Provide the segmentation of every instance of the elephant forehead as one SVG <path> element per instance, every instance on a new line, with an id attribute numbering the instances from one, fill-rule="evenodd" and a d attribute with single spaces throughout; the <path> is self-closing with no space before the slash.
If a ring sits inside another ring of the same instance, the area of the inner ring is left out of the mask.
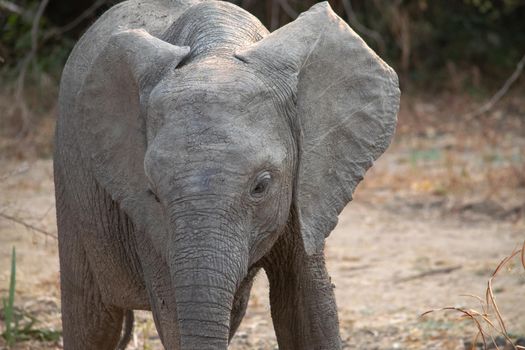
<path id="1" fill-rule="evenodd" d="M 202 151 L 213 150 L 261 153 L 271 146 L 279 159 L 279 145 L 285 141 L 290 131 L 286 118 L 279 114 L 272 99 L 263 94 L 246 96 L 206 90 L 201 91 L 194 89 L 177 96 L 158 113 L 162 113 L 162 122 L 154 134 L 156 138 L 162 139 L 162 145 L 164 149 L 193 150 Z"/>
<path id="2" fill-rule="evenodd" d="M 260 121 L 258 127 L 254 127 L 254 122 L 246 115 L 236 115 L 232 114 L 227 117 L 208 113 L 200 114 L 191 109 L 192 115 L 184 114 L 172 119 L 162 127 L 154 138 L 148 145 L 145 164 L 149 173 L 160 172 L 163 177 L 165 171 L 177 173 L 186 169 L 202 170 L 201 174 L 218 174 L 220 169 L 248 175 L 267 166 L 274 168 L 281 168 L 290 152 L 287 141 L 276 129 L 269 128 L 264 122 Z M 207 171 L 211 163 L 215 167 L 213 172 Z"/>
<path id="3" fill-rule="evenodd" d="M 248 167 L 266 161 L 278 164 L 283 161 L 287 153 L 285 140 L 275 131 L 265 127 L 255 128 L 244 118 L 198 118 L 194 116 L 189 116 L 185 118 L 177 118 L 165 124 L 148 147 L 148 152 L 150 156 L 174 163 L 182 164 L 190 162 L 204 161 L 208 159 L 220 160 L 228 164 L 244 164 Z"/>
<path id="4" fill-rule="evenodd" d="M 163 105 L 171 109 L 174 103 L 196 102 L 205 101 L 209 103 L 218 102 L 223 104 L 246 103 L 257 98 L 269 99 L 272 94 L 272 88 L 259 77 L 257 71 L 236 59 L 230 58 L 210 57 L 173 70 L 169 70 L 152 92 L 150 100 L 154 103 Z"/>
<path id="5" fill-rule="evenodd" d="M 242 78 L 235 81 L 207 81 L 208 77 L 201 80 L 195 81 L 177 81 L 162 84 L 155 88 L 150 96 L 149 104 L 149 108 L 157 110 L 162 113 L 169 115 L 174 110 L 179 109 L 194 109 L 194 111 L 205 110 L 219 111 L 242 112 L 248 110 L 250 106 L 257 104 L 259 105 L 272 103 L 272 95 L 269 89 L 258 82 L 243 82 Z"/>

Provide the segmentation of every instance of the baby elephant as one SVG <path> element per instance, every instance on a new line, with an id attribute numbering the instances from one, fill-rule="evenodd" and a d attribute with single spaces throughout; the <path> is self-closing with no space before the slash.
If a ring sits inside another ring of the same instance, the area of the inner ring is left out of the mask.
<path id="1" fill-rule="evenodd" d="M 369 167 L 387 148 L 394 132 L 400 94 L 396 75 L 325 2 L 316 5 L 287 25 L 271 33 L 253 16 L 231 3 L 209 0 L 130 0 L 114 6 L 93 25 L 76 45 L 64 69 L 60 92 L 60 116 L 57 124 L 54 166 L 60 257 L 64 348 L 105 350 L 125 347 L 119 340 L 124 320 L 132 317 L 132 310 L 151 310 L 165 349 L 196 350 L 225 350 L 244 316 L 254 277 L 262 267 L 269 278 L 272 317 L 280 350 L 341 349 L 336 303 L 323 256 L 324 241 L 336 224 L 338 216 Z"/>

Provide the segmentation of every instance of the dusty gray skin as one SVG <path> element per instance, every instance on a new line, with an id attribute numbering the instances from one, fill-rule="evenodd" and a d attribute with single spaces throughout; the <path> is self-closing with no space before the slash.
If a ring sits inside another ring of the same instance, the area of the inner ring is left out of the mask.
<path id="1" fill-rule="evenodd" d="M 323 255 L 324 240 L 337 223 L 337 215 L 351 199 L 352 192 L 374 160 L 386 150 L 394 131 L 399 99 L 397 76 L 325 3 L 318 4 L 291 23 L 269 35 L 257 19 L 234 5 L 217 1 L 131 0 L 115 6 L 97 21 L 75 47 L 64 70 L 60 94 L 60 114 L 56 133 L 55 176 L 61 272 L 64 349 L 114 349 L 118 342 L 126 309 L 152 310 L 162 342 L 167 349 L 225 349 L 244 315 L 253 278 L 259 269 L 264 268 L 270 281 L 271 310 L 280 350 L 341 349 L 334 289 L 326 270 Z"/>

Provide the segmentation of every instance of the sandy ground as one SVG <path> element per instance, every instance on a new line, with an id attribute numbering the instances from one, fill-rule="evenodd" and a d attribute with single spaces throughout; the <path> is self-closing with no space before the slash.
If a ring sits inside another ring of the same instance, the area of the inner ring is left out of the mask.
<path id="1" fill-rule="evenodd" d="M 337 297 L 341 331 L 346 349 L 465 349 L 464 342 L 472 339 L 476 330 L 471 322 L 458 320 L 460 314 L 439 312 L 423 318 L 418 317 L 427 310 L 450 306 L 480 309 L 479 302 L 466 294 L 484 295 L 488 278 L 500 261 L 525 240 L 525 184 L 520 183 L 520 169 L 525 169 L 525 139 L 514 136 L 500 139 L 495 150 L 500 156 L 495 160 L 485 155 L 494 153 L 494 143 L 486 149 L 472 146 L 483 141 L 484 135 L 474 138 L 439 136 L 427 132 L 423 138 L 401 138 L 375 166 L 357 192 L 355 199 L 340 216 L 339 224 L 327 241 L 326 254 Z M 60 329 L 59 275 L 56 240 L 0 217 L 0 296 L 7 296 L 11 247 L 17 246 L 17 270 L 16 306 L 40 320 L 34 327 Z M 19 161 L 0 161 L 0 213 L 16 217 L 54 234 L 56 230 L 51 160 Z M 231 349 L 277 349 L 269 311 L 267 281 L 262 273 L 257 279 L 246 317 L 232 342 Z M 494 282 L 495 295 L 509 332 L 515 338 L 525 335 L 525 274 L 516 259 Z M 161 349 L 157 335 L 148 313 L 142 312 L 137 314 L 137 322 L 129 349 Z M 60 342 L 43 342 L 31 341 L 18 344 L 15 349 L 61 349 Z M 4 327 L 0 312 L 0 330 Z M 0 338 L 0 348 L 6 347 Z"/>

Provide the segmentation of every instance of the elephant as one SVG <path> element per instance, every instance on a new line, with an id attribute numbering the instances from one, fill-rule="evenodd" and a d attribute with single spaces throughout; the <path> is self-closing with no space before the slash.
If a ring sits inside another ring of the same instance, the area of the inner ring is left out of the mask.
<path id="1" fill-rule="evenodd" d="M 342 349 L 333 285 L 325 266 L 324 241 L 337 224 L 338 217 L 371 164 L 387 149 L 395 131 L 400 94 L 397 75 L 325 2 L 314 5 L 290 23 L 270 33 L 257 18 L 234 4 L 213 0 L 129 0 L 113 6 L 92 25 L 74 47 L 63 70 L 59 95 L 59 114 L 55 133 L 54 175 L 59 246 L 63 341 L 65 349 L 124 349 L 135 310 L 151 310 L 161 342 L 166 349 L 193 350 L 226 350 L 246 311 L 255 274 L 263 270 L 268 276 L 271 316 L 280 350 Z M 128 332 L 121 340 L 123 324 Z"/>

